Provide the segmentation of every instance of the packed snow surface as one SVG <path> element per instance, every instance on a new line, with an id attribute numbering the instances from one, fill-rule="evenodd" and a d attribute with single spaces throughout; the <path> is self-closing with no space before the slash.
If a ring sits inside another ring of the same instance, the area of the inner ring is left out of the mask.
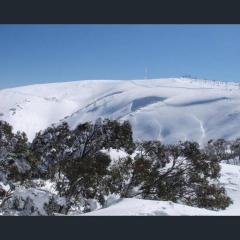
<path id="1" fill-rule="evenodd" d="M 157 139 L 167 143 L 172 143 L 182 140 L 190 140 L 197 141 L 201 144 L 212 138 L 215 139 L 219 138 L 232 139 L 240 136 L 240 130 L 239 126 L 240 116 L 240 89 L 238 83 L 225 83 L 216 81 L 212 81 L 183 78 L 170 78 L 166 79 L 130 80 L 92 80 L 34 85 L 22 87 L 0 90 L 0 120 L 4 120 L 10 123 L 14 127 L 14 131 L 25 131 L 30 141 L 34 138 L 35 134 L 40 130 L 44 129 L 52 124 L 57 124 L 63 121 L 67 121 L 72 128 L 76 127 L 79 123 L 91 120 L 93 121 L 100 117 L 120 120 L 128 120 L 132 123 L 134 138 L 137 140 L 146 139 Z"/>

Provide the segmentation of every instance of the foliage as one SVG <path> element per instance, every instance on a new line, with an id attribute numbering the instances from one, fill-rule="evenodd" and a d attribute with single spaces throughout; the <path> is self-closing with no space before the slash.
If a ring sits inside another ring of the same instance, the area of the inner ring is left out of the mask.
<path id="1" fill-rule="evenodd" d="M 103 206 L 107 195 L 112 194 L 118 194 L 122 197 L 136 197 L 145 199 L 166 200 L 183 203 L 188 205 L 206 208 L 215 210 L 224 209 L 231 203 L 231 199 L 227 196 L 225 190 L 219 183 L 220 171 L 220 162 L 234 158 L 240 159 L 240 140 L 230 141 L 220 139 L 215 141 L 211 140 L 202 150 L 197 143 L 188 141 L 172 145 L 165 145 L 159 141 L 145 141 L 133 143 L 131 124 L 127 121 L 121 122 L 107 119 L 103 120 L 99 119 L 94 123 L 88 122 L 80 124 L 73 130 L 64 122 L 56 126 L 52 126 L 38 133 L 32 143 L 29 144 L 25 133 L 13 133 L 13 129 L 8 123 L 0 121 L 0 181 L 14 184 L 19 181 L 27 188 L 27 184 L 37 178 L 53 181 L 59 197 L 65 199 L 64 204 L 58 203 L 54 197 L 46 206 L 46 213 L 52 215 L 56 212 L 65 214 L 80 202 L 85 206 L 83 211 L 89 211 L 91 201 L 96 201 Z M 108 153 L 111 148 L 124 151 L 128 154 L 117 161 L 112 161 Z"/>

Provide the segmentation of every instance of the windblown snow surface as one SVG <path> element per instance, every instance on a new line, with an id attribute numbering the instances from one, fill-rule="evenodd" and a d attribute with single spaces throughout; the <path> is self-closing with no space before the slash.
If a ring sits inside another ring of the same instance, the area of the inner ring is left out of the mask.
<path id="1" fill-rule="evenodd" d="M 212 138 L 213 139 L 222 138 L 229 139 L 233 139 L 240 136 L 239 119 L 240 121 L 240 89 L 238 83 L 226 83 L 214 81 L 200 80 L 184 78 L 170 78 L 166 79 L 138 80 L 92 80 L 36 85 L 0 90 L 0 120 L 4 120 L 10 123 L 14 127 L 14 131 L 20 130 L 26 132 L 30 141 L 34 138 L 35 134 L 40 130 L 44 129 L 52 124 L 57 124 L 63 121 L 68 122 L 72 128 L 76 127 L 79 123 L 91 120 L 93 121 L 100 117 L 120 120 L 129 120 L 133 127 L 133 132 L 135 140 L 148 139 L 157 139 L 167 143 L 172 143 L 182 140 L 194 140 L 201 144 Z"/>
<path id="2" fill-rule="evenodd" d="M 0 119 L 9 122 L 13 127 L 15 131 L 25 131 L 31 142 L 37 132 L 44 129 L 52 124 L 58 124 L 63 121 L 67 121 L 72 128 L 76 127 L 80 122 L 93 121 L 100 117 L 120 120 L 128 120 L 132 123 L 135 140 L 148 139 L 157 139 L 167 143 L 174 143 L 180 140 L 192 140 L 204 144 L 207 140 L 220 138 L 233 139 L 240 136 L 240 86 L 236 83 L 224 83 L 216 81 L 211 81 L 182 78 L 173 78 L 169 79 L 135 80 L 94 80 L 36 85 L 0 90 Z M 104 208 L 82 215 L 214 215 L 240 215 L 240 166 L 221 164 L 221 183 L 226 189 L 233 202 L 225 211 L 213 211 L 187 206 L 166 201 L 158 201 L 138 199 L 120 199 L 113 197 L 108 200 L 109 204 Z M 112 157 L 117 161 L 119 153 L 112 153 Z M 71 215 L 80 215 L 76 212 Z"/>

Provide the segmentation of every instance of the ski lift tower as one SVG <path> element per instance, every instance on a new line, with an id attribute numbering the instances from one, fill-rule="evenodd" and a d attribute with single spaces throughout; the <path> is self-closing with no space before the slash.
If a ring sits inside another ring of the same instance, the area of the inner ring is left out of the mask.
<path id="1" fill-rule="evenodd" d="M 144 79 L 146 79 L 147 81 L 148 77 L 148 69 L 149 68 L 145 67 L 145 75 Z"/>

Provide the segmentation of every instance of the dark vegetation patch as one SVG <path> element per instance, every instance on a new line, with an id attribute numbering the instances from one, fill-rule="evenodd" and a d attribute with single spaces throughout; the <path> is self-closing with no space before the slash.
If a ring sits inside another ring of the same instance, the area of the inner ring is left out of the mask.
<path id="1" fill-rule="evenodd" d="M 197 143 L 188 141 L 172 145 L 165 145 L 158 141 L 133 142 L 131 125 L 128 121 L 120 122 L 106 119 L 98 120 L 94 123 L 88 122 L 80 124 L 72 131 L 64 121 L 61 125 L 50 127 L 38 133 L 32 143 L 29 143 L 25 133 L 13 134 L 11 125 L 0 120 L 0 182 L 9 185 L 13 194 L 19 184 L 27 189 L 34 189 L 36 179 L 43 181 L 50 180 L 54 183 L 57 196 L 53 196 L 46 204 L 44 208 L 47 215 L 51 215 L 55 213 L 67 214 L 72 207 L 82 206 L 82 212 L 92 211 L 90 201 L 94 200 L 104 207 L 106 196 L 116 194 L 124 198 L 138 197 L 144 199 L 163 200 L 184 203 L 188 205 L 215 210 L 224 209 L 231 204 L 231 200 L 226 194 L 224 187 L 219 185 L 220 169 L 220 162 L 234 159 L 240 163 L 240 139 L 231 142 L 220 139 L 216 141 L 211 140 L 202 150 Z M 0 209 L 19 211 L 16 207 L 17 196 L 13 197 L 7 191 L 0 187 L 0 198 L 2 202 Z M 124 150 L 128 155 L 113 162 L 106 151 L 112 149 Z M 39 214 L 35 210 L 34 200 L 26 199 L 22 214 Z"/>

